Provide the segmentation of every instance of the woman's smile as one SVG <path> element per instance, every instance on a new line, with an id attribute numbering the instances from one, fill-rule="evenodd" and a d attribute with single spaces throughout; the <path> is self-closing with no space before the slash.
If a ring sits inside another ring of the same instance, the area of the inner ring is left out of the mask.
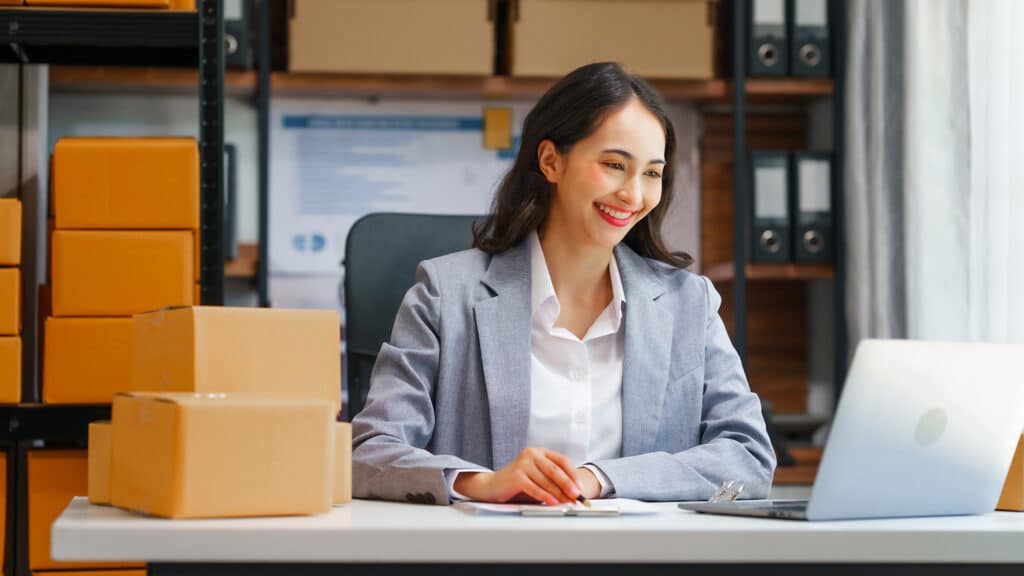
<path id="1" fill-rule="evenodd" d="M 606 205 L 594 202 L 594 205 L 597 210 L 599 215 L 605 220 L 616 227 L 624 227 L 628 225 L 634 212 L 620 210 Z"/>

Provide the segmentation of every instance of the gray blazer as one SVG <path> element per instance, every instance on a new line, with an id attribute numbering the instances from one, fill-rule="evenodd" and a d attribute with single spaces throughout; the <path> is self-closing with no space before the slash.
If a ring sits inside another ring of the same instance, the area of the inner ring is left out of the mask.
<path id="1" fill-rule="evenodd" d="M 390 342 L 383 345 L 375 365 L 365 409 L 353 420 L 353 491 L 355 497 L 447 504 L 449 500 L 443 472 L 447 468 L 500 469 L 513 460 L 526 445 L 530 408 L 530 349 L 531 295 L 529 246 L 526 242 L 494 257 L 475 249 L 421 262 L 415 285 L 407 292 L 396 318 Z M 721 298 L 706 278 L 647 259 L 620 243 L 615 252 L 626 297 L 624 314 L 625 340 L 622 391 L 622 457 L 594 462 L 613 483 L 616 496 L 649 500 L 707 500 L 724 480 L 742 480 L 746 485 L 745 497 L 767 497 L 776 463 L 757 397 L 749 389 L 742 366 L 718 314 Z"/>

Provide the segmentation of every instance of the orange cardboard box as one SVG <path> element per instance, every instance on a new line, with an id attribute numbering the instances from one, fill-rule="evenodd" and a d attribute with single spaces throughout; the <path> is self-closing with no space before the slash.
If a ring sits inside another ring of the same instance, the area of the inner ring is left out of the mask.
<path id="1" fill-rule="evenodd" d="M 620 63 L 633 75 L 656 78 L 710 79 L 714 76 L 715 24 L 718 0 L 663 0 L 639 2 L 631 0 L 604 0 L 591 2 L 578 0 L 518 0 L 508 4 L 510 10 L 507 54 L 511 60 L 509 67 L 512 76 L 560 77 L 580 66 L 594 62 L 613 61 Z M 637 31 L 642 37 L 626 31 Z"/>
<path id="2" fill-rule="evenodd" d="M 162 310 L 134 316 L 134 329 L 132 390 L 160 392 L 253 392 L 323 399 L 333 403 L 336 414 L 340 407 L 340 334 L 339 317 L 335 311 L 203 306 Z"/>
<path id="3" fill-rule="evenodd" d="M 142 8 L 168 8 L 170 0 L 25 0 L 26 5 L 37 6 L 64 6 L 71 7 L 75 6 L 88 7 Z"/>
<path id="4" fill-rule="evenodd" d="M 112 411 L 111 470 L 111 496 L 113 505 L 147 514 L 170 518 L 205 518 L 315 514 L 329 511 L 333 497 L 334 419 L 331 402 L 312 398 L 288 398 L 257 394 L 132 393 L 115 395 Z"/>
<path id="5" fill-rule="evenodd" d="M 57 229 L 194 229 L 199 228 L 199 164 L 197 142 L 190 138 L 63 138 L 55 144 L 53 166 L 53 190 Z"/>
<path id="6" fill-rule="evenodd" d="M 352 448 L 352 432 L 351 423 L 345 422 L 336 422 L 334 426 L 335 430 L 335 458 L 333 504 L 344 504 L 352 501 L 352 464 L 351 460 Z"/>
<path id="7" fill-rule="evenodd" d="M 21 304 L 20 270 L 16 268 L 0 268 L 0 336 L 9 335 L 19 335 L 21 324 L 20 320 Z"/>
<path id="8" fill-rule="evenodd" d="M 0 545 L 6 546 L 6 542 L 5 538 L 6 534 L 7 504 L 7 481 L 6 452 L 0 452 Z"/>
<path id="9" fill-rule="evenodd" d="M 90 423 L 88 429 L 88 498 L 90 503 L 107 505 L 111 504 L 110 491 L 110 480 L 111 460 L 110 455 L 111 443 L 111 425 L 109 421 Z"/>
<path id="10" fill-rule="evenodd" d="M 57 562 L 51 559 L 50 545 L 51 526 L 67 506 L 73 497 L 87 494 L 87 484 L 88 476 L 87 455 L 85 450 L 33 450 L 28 452 L 28 537 L 30 570 L 109 568 L 123 567 L 128 568 L 145 566 L 140 563 Z"/>
<path id="11" fill-rule="evenodd" d="M 493 73 L 495 48 L 494 16 L 490 0 L 330 0 L 297 0 L 289 3 L 288 60 L 290 71 L 305 72 L 470 75 L 489 75 Z"/>
<path id="12" fill-rule="evenodd" d="M 188 231 L 69 231 L 57 230 L 53 236 L 53 251 L 52 304 L 54 316 L 125 316 L 170 306 L 187 306 L 192 304 L 193 290 L 192 233 Z"/>
<path id="13" fill-rule="evenodd" d="M 16 266 L 20 264 L 21 258 L 22 214 L 21 202 L 17 199 L 4 198 L 0 200 L 0 266 Z"/>
<path id="14" fill-rule="evenodd" d="M 51 317 L 46 319 L 44 347 L 43 398 L 44 403 L 110 403 L 115 393 L 131 390 L 131 381 L 133 357 L 132 350 L 134 335 L 132 318 L 59 318 Z"/>
<path id="15" fill-rule="evenodd" d="M 999 500 L 997 506 L 997 510 L 1016 511 L 1024 511 L 1024 435 L 1022 435 L 1019 441 Z"/>
<path id="16" fill-rule="evenodd" d="M 58 571 L 36 571 L 34 576 L 147 576 L 147 572 L 144 570 L 95 570 L 73 571 L 64 570 Z"/>
<path id="17" fill-rule="evenodd" d="M 19 403 L 21 398 L 22 378 L 21 370 L 22 358 L 21 337 L 12 336 L 0 337 L 0 404 Z"/>

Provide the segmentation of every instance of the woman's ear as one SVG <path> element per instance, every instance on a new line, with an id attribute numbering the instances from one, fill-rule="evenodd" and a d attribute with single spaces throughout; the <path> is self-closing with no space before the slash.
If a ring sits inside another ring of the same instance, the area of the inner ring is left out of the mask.
<path id="1" fill-rule="evenodd" d="M 562 173 L 563 167 L 562 157 L 557 148 L 551 140 L 545 139 L 540 142 L 537 152 L 539 168 L 549 183 L 557 184 Z"/>

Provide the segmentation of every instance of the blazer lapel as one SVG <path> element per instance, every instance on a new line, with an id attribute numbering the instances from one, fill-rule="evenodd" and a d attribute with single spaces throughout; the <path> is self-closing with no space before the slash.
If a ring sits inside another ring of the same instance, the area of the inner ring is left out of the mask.
<path id="1" fill-rule="evenodd" d="M 624 318 L 625 326 L 625 345 L 622 383 L 623 457 L 649 452 L 653 449 L 662 411 L 670 366 L 674 317 L 657 300 L 666 290 L 647 261 L 621 243 L 615 252 L 626 297 Z"/>
<path id="2" fill-rule="evenodd" d="M 525 448 L 530 414 L 530 317 L 531 305 L 529 247 L 525 241 L 518 246 L 494 256 L 482 280 L 496 295 L 475 304 L 474 311 L 490 412 L 492 453 L 492 469 L 497 470 L 505 466 Z"/>

